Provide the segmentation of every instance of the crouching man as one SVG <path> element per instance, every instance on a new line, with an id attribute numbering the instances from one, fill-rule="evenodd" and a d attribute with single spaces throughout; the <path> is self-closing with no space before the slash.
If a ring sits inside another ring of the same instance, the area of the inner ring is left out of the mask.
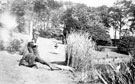
<path id="1" fill-rule="evenodd" d="M 37 31 L 33 31 L 33 38 L 31 42 L 28 42 L 27 46 L 27 50 L 24 50 L 27 52 L 23 52 L 23 56 L 21 60 L 20 61 L 19 66 L 22 65 L 29 67 L 34 67 L 38 68 L 36 64 L 34 63 L 37 62 L 38 62 L 42 64 L 46 65 L 52 70 L 54 69 L 48 64 L 50 63 L 48 63 L 42 59 L 40 57 L 38 51 L 38 46 L 36 44 L 39 33 Z"/>

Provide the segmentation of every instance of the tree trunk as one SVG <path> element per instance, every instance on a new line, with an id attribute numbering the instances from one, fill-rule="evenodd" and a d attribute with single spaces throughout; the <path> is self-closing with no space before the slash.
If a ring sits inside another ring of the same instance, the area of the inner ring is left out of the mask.
<path id="1" fill-rule="evenodd" d="M 114 39 L 116 39 L 116 28 L 115 31 Z"/>
<path id="2" fill-rule="evenodd" d="M 115 32 L 114 41 L 114 46 L 116 46 L 116 44 L 117 34 L 116 36 L 117 32 L 115 28 Z"/>
<path id="3" fill-rule="evenodd" d="M 120 21 L 119 33 L 119 40 L 121 37 L 122 29 L 121 31 L 122 27 L 122 22 Z"/>
<path id="4" fill-rule="evenodd" d="M 30 21 L 30 25 L 29 32 L 30 37 L 32 38 L 33 34 L 32 36 L 33 28 L 33 21 Z"/>

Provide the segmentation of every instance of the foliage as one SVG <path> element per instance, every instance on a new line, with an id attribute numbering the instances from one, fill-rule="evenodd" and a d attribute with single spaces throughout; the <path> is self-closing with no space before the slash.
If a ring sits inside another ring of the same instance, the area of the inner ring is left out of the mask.
<path id="1" fill-rule="evenodd" d="M 92 26 L 92 27 L 96 25 L 105 30 L 107 30 L 106 26 L 107 28 L 108 26 L 107 27 L 103 22 L 103 15 L 106 16 L 104 15 L 108 13 L 106 13 L 108 9 L 109 8 L 105 6 L 97 7 L 87 7 L 87 6 L 83 4 L 79 4 L 73 7 L 73 12 L 72 16 L 78 19 L 82 24 L 83 25 L 87 25 Z"/>
<path id="2" fill-rule="evenodd" d="M 103 14 L 102 16 L 103 11 L 106 11 L 104 7 L 100 9 L 103 9 L 101 10 L 98 8 L 96 8 L 88 7 L 82 4 L 79 4 L 73 7 L 74 8 L 67 9 L 67 10 L 63 16 L 62 19 L 63 20 L 65 25 L 65 29 L 69 30 L 67 31 L 69 32 L 74 30 L 76 31 L 80 30 L 87 31 L 90 35 L 91 36 L 95 39 L 95 41 L 97 40 L 110 41 L 110 37 L 107 31 L 108 31 L 107 26 L 103 22 Z"/>
<path id="3" fill-rule="evenodd" d="M 72 33 L 72 34 L 68 36 L 67 43 L 66 53 L 68 54 L 65 54 L 69 57 L 73 57 L 72 63 L 71 66 L 75 68 L 77 70 L 81 70 L 83 66 L 81 66 L 83 63 L 84 59 L 90 58 L 91 58 L 94 50 L 94 45 L 95 47 L 93 40 L 92 42 L 91 37 L 89 40 L 88 36 L 89 37 L 88 33 L 76 32 Z M 88 60 L 90 61 L 91 59 Z M 79 60 L 77 61 L 74 60 Z M 77 63 L 78 62 L 80 63 Z M 86 63 L 87 65 L 87 62 Z M 85 66 L 85 63 L 84 64 Z"/>
<path id="4" fill-rule="evenodd" d="M 49 9 L 47 8 L 47 4 L 45 0 L 38 0 L 34 1 L 33 13 L 34 12 L 37 16 L 38 17 L 37 20 L 40 20 L 44 21 L 49 17 L 47 17 L 49 14 Z"/>
<path id="5" fill-rule="evenodd" d="M 25 21 L 24 17 L 18 17 L 17 22 L 19 23 L 17 27 L 18 31 L 18 32 L 23 33 L 25 32 Z"/>
<path id="6" fill-rule="evenodd" d="M 121 35 L 122 28 L 125 24 L 123 19 L 124 17 L 124 15 L 123 17 L 122 12 L 120 8 L 110 8 L 110 14 L 111 12 L 110 16 L 110 20 L 111 26 L 113 26 L 115 30 L 119 30 L 120 34 L 121 37 Z"/>
<path id="7" fill-rule="evenodd" d="M 25 1 L 22 0 L 18 1 L 17 0 L 13 1 L 13 3 L 11 5 L 11 12 L 16 15 L 21 17 L 22 16 L 25 14 L 25 7 L 26 9 L 25 4 L 26 4 Z"/>
<path id="8" fill-rule="evenodd" d="M 61 39 L 61 35 L 63 34 L 61 34 L 62 32 L 62 31 L 58 29 L 49 29 L 51 30 L 47 29 L 49 30 L 44 30 L 40 29 L 39 32 L 41 37 L 48 38 L 54 38 L 58 40 L 59 40 Z"/>
<path id="9" fill-rule="evenodd" d="M 129 19 L 130 23 L 131 21 L 130 30 L 133 34 L 134 32 L 133 31 L 135 27 L 135 4 L 133 4 L 130 6 L 129 13 L 129 14 L 132 18 Z"/>
<path id="10" fill-rule="evenodd" d="M 129 53 L 133 54 L 133 57 L 135 55 L 134 51 L 135 53 L 135 37 L 131 36 L 125 36 L 127 37 L 122 37 L 119 42 L 118 45 L 118 51 L 121 52 Z"/>
<path id="11" fill-rule="evenodd" d="M 106 31 L 98 26 L 98 25 L 94 26 L 91 26 L 93 27 L 87 26 L 85 26 L 86 31 L 89 32 L 90 36 L 92 36 L 92 38 L 96 41 L 101 40 L 110 42 L 110 37 L 108 33 L 107 35 L 107 31 Z"/>
<path id="12" fill-rule="evenodd" d="M 1 39 L 0 42 L 0 51 L 1 51 L 5 49 L 4 44 L 4 43 Z"/>
<path id="13" fill-rule="evenodd" d="M 61 7 L 63 5 L 54 0 L 48 0 L 48 7 L 50 7 L 52 9 L 57 9 Z"/>
<path id="14" fill-rule="evenodd" d="M 52 27 L 55 28 L 59 28 L 59 25 L 61 21 L 61 18 L 63 14 L 64 10 L 62 9 L 55 9 L 57 10 L 52 10 L 50 14 L 51 14 L 50 17 L 52 23 Z"/>
<path id="15" fill-rule="evenodd" d="M 70 64 L 71 61 L 71 65 L 77 72 L 81 72 L 80 73 L 77 77 L 78 84 L 82 83 L 85 84 L 92 84 L 90 83 L 94 84 L 96 81 L 96 84 L 98 83 L 111 84 L 134 84 L 134 76 L 135 78 L 134 72 L 135 68 L 134 67 L 135 65 L 134 61 L 131 60 L 131 62 L 125 62 L 113 63 L 115 62 L 110 63 L 100 64 L 100 61 L 99 64 L 95 64 L 93 60 L 97 60 L 94 57 L 96 53 L 94 50 L 94 48 L 95 44 L 90 40 L 92 39 L 88 39 L 88 34 L 85 33 L 85 34 L 78 32 L 80 33 L 73 33 L 69 35 L 67 43 L 66 54 L 67 59 L 65 59 L 70 61 L 65 61 Z M 70 58 L 71 57 L 73 58 Z"/>
<path id="16" fill-rule="evenodd" d="M 77 20 L 71 17 L 70 17 L 66 19 L 65 22 L 65 27 L 69 32 L 75 30 L 80 30 L 81 28 L 81 23 Z"/>
<path id="17" fill-rule="evenodd" d="M 61 19 L 64 23 L 66 31 L 67 29 L 69 33 L 71 31 L 74 30 L 80 30 L 81 28 L 81 22 L 80 22 L 76 19 L 72 17 L 72 11 L 73 13 L 72 7 L 71 9 L 67 9 L 67 10 L 64 15 L 63 15 Z"/>
<path id="18" fill-rule="evenodd" d="M 35 12 L 38 18 L 38 20 L 44 21 L 48 21 L 50 17 L 51 13 L 52 10 L 56 10 L 60 7 L 62 6 L 57 2 L 53 0 L 35 0 L 34 2 L 34 6 L 33 10 L 35 10 L 32 12 Z"/>
<path id="19" fill-rule="evenodd" d="M 114 5 L 114 6 L 109 8 L 108 13 L 109 11 L 109 25 L 113 27 L 115 30 L 115 38 L 113 39 L 116 39 L 116 30 L 120 31 L 119 32 L 119 34 L 120 38 L 122 35 L 123 37 L 122 32 L 124 28 L 124 27 L 128 25 L 129 19 L 131 20 L 131 14 L 135 13 L 134 12 L 133 9 L 134 11 L 133 6 L 133 5 L 132 1 L 122 0 L 121 1 L 117 1 Z M 133 26 L 129 25 L 129 27 L 131 27 Z M 128 28 L 128 27 L 126 28 L 127 30 Z M 132 28 L 129 29 L 132 30 Z"/>
<path id="20" fill-rule="evenodd" d="M 9 1 L 11 2 L 10 5 L 11 6 L 10 9 L 11 13 L 15 15 L 16 15 L 18 24 L 18 26 L 16 30 L 17 30 L 22 33 L 23 31 L 23 33 L 27 31 L 25 30 L 29 30 L 25 28 L 27 28 L 31 27 L 29 28 L 36 27 L 37 29 L 37 25 L 41 25 L 42 27 L 46 27 L 45 23 L 46 25 L 46 23 L 50 23 L 51 19 L 55 18 L 54 17 L 52 13 L 54 13 L 51 11 L 56 10 L 58 10 L 62 5 L 63 4 L 59 4 L 57 1 L 51 0 L 18 0 L 20 1 L 16 0 L 12 0 L 14 1 Z M 28 24 L 30 23 L 34 23 L 34 25 Z M 56 22 L 55 24 L 57 24 Z"/>
<path id="21" fill-rule="evenodd" d="M 7 46 L 7 51 L 12 52 L 16 52 L 20 51 L 21 45 L 21 41 L 17 39 L 13 39 L 15 40 L 10 41 L 10 43 L 8 47 Z"/>
<path id="22" fill-rule="evenodd" d="M 15 15 L 16 15 L 17 19 L 16 18 L 18 25 L 16 30 L 21 33 L 24 33 L 25 31 L 25 21 L 24 16 L 26 13 L 26 9 L 25 11 L 26 7 L 26 2 L 24 0 L 16 1 L 17 0 L 13 1 L 13 3 L 11 5 L 11 13 Z"/>
<path id="23" fill-rule="evenodd" d="M 112 43 L 113 46 L 117 46 L 119 42 L 119 39 L 111 39 Z"/>
<path id="24" fill-rule="evenodd" d="M 46 38 L 50 38 L 51 37 L 51 33 L 47 30 L 46 31 L 41 29 L 39 31 L 40 35 L 39 36 Z"/>
<path id="25" fill-rule="evenodd" d="M 86 5 L 82 4 L 78 4 L 72 8 L 73 13 L 72 11 L 72 13 L 73 17 L 77 18 L 82 24 L 88 24 L 88 23 L 90 20 L 90 12 L 88 11 L 91 11 Z M 92 13 L 91 12 L 91 14 L 92 14 Z"/>
<path id="26" fill-rule="evenodd" d="M 111 46 L 112 44 L 112 40 L 107 41 L 101 40 L 97 40 L 96 43 L 97 45 L 106 46 Z"/>
<path id="27" fill-rule="evenodd" d="M 94 48 L 95 44 L 92 40 L 91 38 L 87 38 L 89 37 L 88 33 L 77 32 L 71 33 L 68 37 L 67 41 L 66 54 L 66 61 L 67 65 L 68 65 L 74 68 L 75 70 L 76 71 L 81 73 L 81 79 L 79 74 L 79 76 L 76 77 L 80 79 L 79 80 L 84 80 L 84 78 L 88 78 L 87 77 L 92 75 L 92 71 L 91 73 L 93 66 L 93 56 L 95 55 Z"/>
<path id="28" fill-rule="evenodd" d="M 134 73 L 135 69 L 134 66 L 135 66 L 133 61 L 127 63 L 123 62 L 122 62 L 118 64 L 112 65 L 114 64 L 99 65 L 97 66 L 99 67 L 96 67 L 98 72 L 101 77 L 100 78 L 102 83 L 104 80 L 104 83 L 109 84 L 134 84 L 135 83 L 134 79 L 135 75 Z"/>
<path id="29" fill-rule="evenodd" d="M 78 81 L 77 84 L 83 84 L 81 83 L 86 84 L 133 84 L 135 83 L 134 79 L 135 81 L 135 72 L 134 74 L 135 68 L 135 64 L 134 60 L 135 61 L 134 59 L 130 59 L 130 61 L 128 62 L 124 62 L 124 61 L 116 63 L 114 62 L 102 64 L 99 62 L 98 64 L 94 64 L 94 67 L 93 74 L 92 73 L 88 73 L 88 74 L 92 74 L 93 76 L 93 79 L 88 78 L 84 79 Z M 83 76 L 82 74 L 81 76 Z"/>

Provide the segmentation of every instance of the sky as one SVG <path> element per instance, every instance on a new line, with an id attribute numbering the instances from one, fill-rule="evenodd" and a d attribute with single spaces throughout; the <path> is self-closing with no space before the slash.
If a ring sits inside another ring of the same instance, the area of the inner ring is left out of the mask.
<path id="1" fill-rule="evenodd" d="M 117 1 L 118 0 L 56 0 L 59 1 L 69 1 L 77 3 L 82 3 L 88 5 L 86 6 L 96 7 L 104 5 L 106 5 L 110 7 L 111 6 L 113 6 L 113 3 Z"/>
<path id="2" fill-rule="evenodd" d="M 114 2 L 117 2 L 117 0 L 56 0 L 59 1 L 69 1 L 77 3 L 82 3 L 88 5 L 86 6 L 96 7 L 104 5 L 107 5 L 108 7 L 113 6 Z M 135 0 L 131 0 L 133 1 L 134 4 L 135 2 Z"/>

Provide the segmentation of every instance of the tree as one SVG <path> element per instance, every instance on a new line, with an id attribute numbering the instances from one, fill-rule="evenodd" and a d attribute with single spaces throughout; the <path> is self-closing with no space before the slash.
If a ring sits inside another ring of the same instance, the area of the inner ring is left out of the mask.
<path id="1" fill-rule="evenodd" d="M 89 32 L 92 37 L 96 40 L 101 40 L 108 41 L 110 37 L 108 33 L 107 35 L 107 29 L 105 25 L 104 25 L 102 21 L 103 21 L 101 15 L 101 9 L 100 12 L 98 8 L 96 8 L 88 7 L 82 4 L 79 4 L 75 6 L 70 9 L 67 10 L 64 16 L 65 20 L 64 18 L 64 21 L 67 28 L 73 28 L 77 30 L 85 31 Z"/>
<path id="2" fill-rule="evenodd" d="M 54 15 L 50 13 L 55 13 L 51 11 L 58 10 L 62 5 L 57 2 L 53 0 L 36 0 L 34 3 L 34 12 L 35 12 L 37 16 L 38 22 L 40 21 L 44 23 L 43 27 L 44 27 L 45 30 L 47 26 L 48 28 L 49 23 L 51 22 L 52 16 L 50 15 Z"/>
<path id="3" fill-rule="evenodd" d="M 92 35 L 93 40 L 96 41 L 100 40 L 110 42 L 110 36 L 111 35 L 107 34 L 107 32 L 99 26 L 98 25 L 92 26 L 86 25 L 88 26 L 84 26 L 88 28 L 85 29 L 88 29 L 84 31 L 87 31 L 90 35 L 91 37 Z"/>
<path id="4" fill-rule="evenodd" d="M 130 30 L 134 35 L 135 25 L 135 4 L 131 4 L 129 8 L 130 8 L 128 12 L 129 12 L 129 16 L 132 17 L 128 20 L 131 22 L 130 28 Z"/>
<path id="5" fill-rule="evenodd" d="M 72 11 L 72 17 L 74 17 L 83 24 L 88 24 L 89 20 L 89 16 L 90 12 L 89 14 L 89 9 L 86 5 L 82 4 L 78 4 L 72 8 L 73 13 Z"/>
<path id="6" fill-rule="evenodd" d="M 79 30 L 83 27 L 81 27 L 81 22 L 77 20 L 77 19 L 72 16 L 73 11 L 72 7 L 71 9 L 68 9 L 65 13 L 61 19 L 64 23 L 66 31 L 67 29 L 69 33 L 70 31 L 74 30 Z"/>
<path id="7" fill-rule="evenodd" d="M 26 6 L 25 7 L 26 4 L 24 0 L 19 0 L 21 1 L 13 1 L 13 3 L 11 5 L 11 13 L 17 16 L 17 20 L 18 24 L 17 28 L 18 32 L 22 32 L 20 33 L 25 32 L 25 22 L 24 17 L 26 10 L 25 12 Z"/>
<path id="8" fill-rule="evenodd" d="M 105 5 L 104 5 L 99 7 L 98 6 L 97 11 L 99 11 L 99 14 L 101 18 L 101 22 L 105 27 L 110 28 L 110 23 L 109 12 L 108 11 L 109 9 L 110 8 Z"/>
<path id="9" fill-rule="evenodd" d="M 50 16 L 53 29 L 54 28 L 58 28 L 61 21 L 61 18 L 64 11 L 63 9 L 55 9 L 57 10 L 52 10 L 50 14 L 52 14 Z"/>
<path id="10" fill-rule="evenodd" d="M 111 20 L 110 18 L 112 26 L 114 27 L 115 31 L 118 30 L 119 30 L 119 36 L 121 36 L 122 28 L 125 24 L 125 23 L 123 19 L 124 17 L 122 13 L 121 9 L 117 8 L 111 8 L 110 10 L 110 14 Z"/>
<path id="11" fill-rule="evenodd" d="M 129 19 L 129 11 L 132 1 L 123 0 L 121 1 L 118 2 L 118 0 L 115 4 L 115 6 L 111 7 L 109 10 L 110 18 L 110 22 L 111 26 L 113 26 L 116 32 L 117 29 L 119 31 L 119 35 L 121 38 L 122 34 L 122 30 L 125 25 L 127 25 L 128 21 L 126 20 Z"/>
<path id="12" fill-rule="evenodd" d="M 32 31 L 32 28 L 38 28 L 36 29 L 43 28 L 45 29 L 48 25 L 48 24 L 51 20 L 50 21 L 51 17 L 51 13 L 52 13 L 51 11 L 60 8 L 58 7 L 62 7 L 60 6 L 62 5 L 57 2 L 53 0 L 21 0 L 17 1 L 19 0 L 17 0 L 11 1 L 14 3 L 11 3 L 11 10 L 13 15 L 14 13 L 17 17 L 17 21 L 19 24 L 18 29 L 20 30 L 18 31 L 25 32 L 23 31 L 28 30 L 27 28 L 31 29 L 28 31 Z"/>

